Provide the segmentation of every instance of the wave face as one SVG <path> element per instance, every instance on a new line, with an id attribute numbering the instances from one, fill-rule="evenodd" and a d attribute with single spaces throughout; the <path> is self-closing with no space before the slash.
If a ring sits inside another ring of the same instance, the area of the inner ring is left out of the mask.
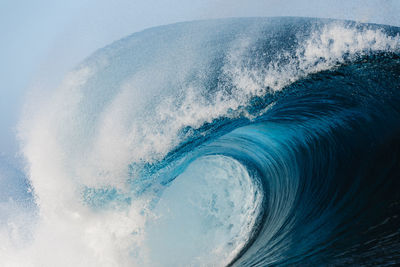
<path id="1" fill-rule="evenodd" d="M 29 166 L 29 175 L 37 207 L 37 214 L 32 233 L 23 245 L 5 247 L 5 265 L 17 262 L 26 266 L 185 266 L 352 265 L 388 265 L 400 262 L 400 30 L 394 27 L 329 20 L 294 18 L 254 18 L 217 20 L 183 23 L 155 28 L 134 34 L 98 51 L 67 76 L 62 86 L 39 107 L 32 104 L 32 111 L 22 120 L 20 130 L 24 154 Z"/>

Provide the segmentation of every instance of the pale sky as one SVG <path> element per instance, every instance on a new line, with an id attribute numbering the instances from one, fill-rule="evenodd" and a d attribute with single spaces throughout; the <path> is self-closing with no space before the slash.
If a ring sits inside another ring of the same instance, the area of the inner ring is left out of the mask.
<path id="1" fill-rule="evenodd" d="M 66 72 L 71 69 L 94 51 L 114 41 L 132 33 L 149 27 L 183 21 L 211 18 L 265 16 L 301 16 L 349 19 L 400 26 L 400 0 L 239 0 L 193 0 L 189 1 L 175 0 L 149 0 L 145 1 L 113 0 L 59 0 L 0 0 L 0 30 L 2 38 L 0 44 L 0 154 L 16 154 L 15 129 L 25 92 L 30 88 L 44 84 L 48 86 L 55 86 Z"/>

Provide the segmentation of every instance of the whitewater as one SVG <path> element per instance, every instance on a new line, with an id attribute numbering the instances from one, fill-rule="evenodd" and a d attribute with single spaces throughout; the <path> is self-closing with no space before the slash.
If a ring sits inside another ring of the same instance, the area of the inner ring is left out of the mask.
<path id="1" fill-rule="evenodd" d="M 9 201 L 3 209 L 10 210 L 7 221 L 0 225 L 0 266 L 262 266 L 299 265 L 318 266 L 375 264 L 383 266 L 400 263 L 400 134 L 400 29 L 396 27 L 335 20 L 287 17 L 283 18 L 244 18 L 187 22 L 148 29 L 115 42 L 95 52 L 66 76 L 61 85 L 49 95 L 31 96 L 18 127 L 21 150 L 26 162 L 25 173 L 29 180 L 30 197 L 20 201 Z"/>

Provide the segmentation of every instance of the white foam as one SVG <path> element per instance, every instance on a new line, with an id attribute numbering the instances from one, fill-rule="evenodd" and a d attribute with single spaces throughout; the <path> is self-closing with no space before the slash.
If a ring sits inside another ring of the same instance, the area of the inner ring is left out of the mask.
<path id="1" fill-rule="evenodd" d="M 353 60 L 360 56 L 368 54 L 372 52 L 399 52 L 400 48 L 400 37 L 398 33 L 396 36 L 389 36 L 380 29 L 357 28 L 354 26 L 349 26 L 341 22 L 335 22 L 324 26 L 321 30 L 317 30 L 312 33 L 311 37 L 301 43 L 296 50 L 295 54 L 287 52 L 283 52 L 278 59 L 269 63 L 267 67 L 257 69 L 243 61 L 241 54 L 245 52 L 251 45 L 245 46 L 240 49 L 234 50 L 234 54 L 230 56 L 230 63 L 226 66 L 225 71 L 232 79 L 239 90 L 238 98 L 247 100 L 253 96 L 261 96 L 270 91 L 274 92 L 279 91 L 290 84 L 310 74 L 315 73 L 333 68 L 343 63 L 347 60 Z M 287 63 L 281 65 L 281 59 L 285 59 Z"/>

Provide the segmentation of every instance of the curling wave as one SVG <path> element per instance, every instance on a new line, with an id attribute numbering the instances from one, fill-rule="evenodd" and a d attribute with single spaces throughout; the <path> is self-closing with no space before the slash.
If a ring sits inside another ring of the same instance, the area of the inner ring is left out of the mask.
<path id="1" fill-rule="evenodd" d="M 11 242 L 2 250 L 7 257 L 0 257 L 5 265 L 42 266 L 199 266 L 336 265 L 392 264 L 400 261 L 399 202 L 400 164 L 400 30 L 394 27 L 333 20 L 295 18 L 254 18 L 188 22 L 155 28 L 134 34 L 98 51 L 79 66 L 40 108 L 33 103 L 20 125 L 23 151 L 28 163 L 29 174 L 38 214 L 31 234 L 21 246 Z"/>

